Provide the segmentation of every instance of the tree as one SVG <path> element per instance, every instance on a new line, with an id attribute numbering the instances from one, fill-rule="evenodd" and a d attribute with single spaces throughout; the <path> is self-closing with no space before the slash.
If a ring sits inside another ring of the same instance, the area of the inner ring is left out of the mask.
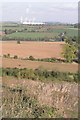
<path id="1" fill-rule="evenodd" d="M 77 50 L 77 48 L 73 45 L 66 43 L 63 48 L 62 56 L 63 54 L 63 56 L 66 60 L 66 62 L 70 62 L 69 63 L 73 61 L 73 59 L 77 58 L 76 57 L 76 54 L 75 54 Z"/>
<path id="2" fill-rule="evenodd" d="M 7 29 L 4 30 L 5 34 L 7 34 Z"/>

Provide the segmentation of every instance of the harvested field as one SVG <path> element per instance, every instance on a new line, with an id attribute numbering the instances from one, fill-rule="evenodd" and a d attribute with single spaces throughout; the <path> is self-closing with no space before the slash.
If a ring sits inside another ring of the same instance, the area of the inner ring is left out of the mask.
<path id="1" fill-rule="evenodd" d="M 59 58 L 63 57 L 61 56 L 62 48 L 62 44 L 63 46 L 64 42 L 21 42 L 21 44 L 17 44 L 17 42 L 11 41 L 13 42 L 7 41 L 6 42 L 2 42 L 2 52 L 3 56 L 5 54 L 10 54 L 12 56 L 17 55 L 19 57 L 29 57 L 31 55 L 36 58 L 48 58 L 52 57 Z"/>
<path id="2" fill-rule="evenodd" d="M 13 67 L 24 68 L 28 68 L 35 69 L 39 67 L 40 67 L 44 68 L 48 70 L 52 70 L 66 72 L 73 72 L 74 73 L 78 71 L 78 64 L 74 63 L 70 64 L 71 63 L 55 63 L 45 62 L 35 61 L 25 60 L 15 59 L 3 58 L 2 61 L 2 65 L 4 68 L 8 67 L 15 68 Z M 0 57 L 0 61 L 1 63 L 1 59 Z"/>

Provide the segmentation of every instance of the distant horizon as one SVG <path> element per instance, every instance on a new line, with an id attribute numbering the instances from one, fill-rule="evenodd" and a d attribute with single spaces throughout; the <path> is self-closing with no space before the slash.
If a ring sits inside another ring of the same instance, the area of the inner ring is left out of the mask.
<path id="1" fill-rule="evenodd" d="M 59 24 L 78 24 L 78 22 L 72 23 L 68 22 L 70 23 L 66 22 L 55 21 L 40 21 L 46 23 L 50 23 Z M 10 20 L 12 21 L 0 21 L 0 23 L 11 23 L 9 22 L 14 23 L 20 23 L 20 21 L 14 21 Z M 35 22 L 37 22 L 36 20 Z M 37 21 L 39 22 L 41 22 L 39 21 Z"/>

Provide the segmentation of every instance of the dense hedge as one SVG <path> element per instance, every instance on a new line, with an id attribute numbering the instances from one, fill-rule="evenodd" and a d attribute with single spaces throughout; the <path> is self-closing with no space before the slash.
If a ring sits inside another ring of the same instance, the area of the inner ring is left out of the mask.
<path id="1" fill-rule="evenodd" d="M 43 69 L 39 68 L 34 70 L 33 69 L 21 68 L 2 68 L 2 76 L 7 76 L 5 75 L 9 76 L 13 76 L 19 79 L 24 79 L 24 78 L 28 79 L 37 80 L 45 81 L 48 80 L 46 81 L 51 80 L 51 81 L 58 80 L 63 81 L 74 82 L 78 82 L 78 78 L 80 77 L 80 73 L 76 73 L 64 72 L 54 71 L 50 71 Z"/>

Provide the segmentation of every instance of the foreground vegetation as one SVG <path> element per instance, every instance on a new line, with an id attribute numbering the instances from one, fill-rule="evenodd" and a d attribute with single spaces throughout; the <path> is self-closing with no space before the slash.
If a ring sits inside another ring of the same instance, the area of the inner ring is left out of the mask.
<path id="1" fill-rule="evenodd" d="M 10 88 L 12 87 L 3 86 L 3 92 L 4 90 L 2 101 L 3 105 L 3 109 L 2 116 L 6 118 L 6 117 L 13 118 L 11 117 L 16 118 L 48 118 L 61 117 L 61 115 L 57 113 L 57 108 L 53 107 L 51 107 L 44 105 L 40 105 L 35 96 L 31 97 L 28 92 L 27 89 L 20 87 Z"/>
<path id="2" fill-rule="evenodd" d="M 28 80 L 26 82 L 26 79 L 20 80 L 14 77 L 9 77 L 9 76 L 7 77 L 3 77 L 3 82 L 2 89 L 3 87 L 2 105 L 2 116 L 6 118 L 42 118 L 64 118 L 62 117 L 70 118 L 74 118 L 78 116 L 78 112 L 77 109 L 78 107 L 76 103 L 78 101 L 77 96 L 77 84 L 74 83 L 62 82 L 59 83 L 55 82 L 44 83 L 44 82 Z M 52 98 L 52 102 L 50 101 Z M 74 105 L 75 103 L 75 107 Z M 64 89 L 65 88 L 67 89 Z"/>
<path id="3" fill-rule="evenodd" d="M 24 117 L 31 118 L 29 117 L 34 118 L 38 118 L 45 117 L 43 118 L 48 117 L 54 117 L 54 114 L 56 110 L 54 110 L 56 109 L 52 107 L 52 108 L 45 106 L 40 106 L 35 98 L 31 98 L 29 95 L 25 95 L 25 92 L 27 92 L 27 91 L 23 92 L 25 91 L 21 89 L 22 88 L 18 88 L 12 89 L 8 88 L 7 90 L 6 88 L 6 94 L 8 91 L 8 96 L 9 94 L 8 98 L 7 95 L 5 99 L 3 96 L 3 102 L 4 104 L 7 103 L 6 105 L 7 106 L 2 108 L 6 108 L 4 110 L 3 116 L 8 117 L 8 116 L 11 117 L 17 117 L 26 118 Z M 6 109 L 7 107 L 7 111 L 8 113 L 6 114 Z M 17 99 L 19 101 L 16 101 L 16 97 Z M 12 109 L 13 108 L 12 112 L 10 109 Z M 17 93 L 16 95 L 15 93 L 16 91 Z M 14 94 L 14 97 L 13 95 Z M 14 102 L 15 101 L 17 102 Z"/>

